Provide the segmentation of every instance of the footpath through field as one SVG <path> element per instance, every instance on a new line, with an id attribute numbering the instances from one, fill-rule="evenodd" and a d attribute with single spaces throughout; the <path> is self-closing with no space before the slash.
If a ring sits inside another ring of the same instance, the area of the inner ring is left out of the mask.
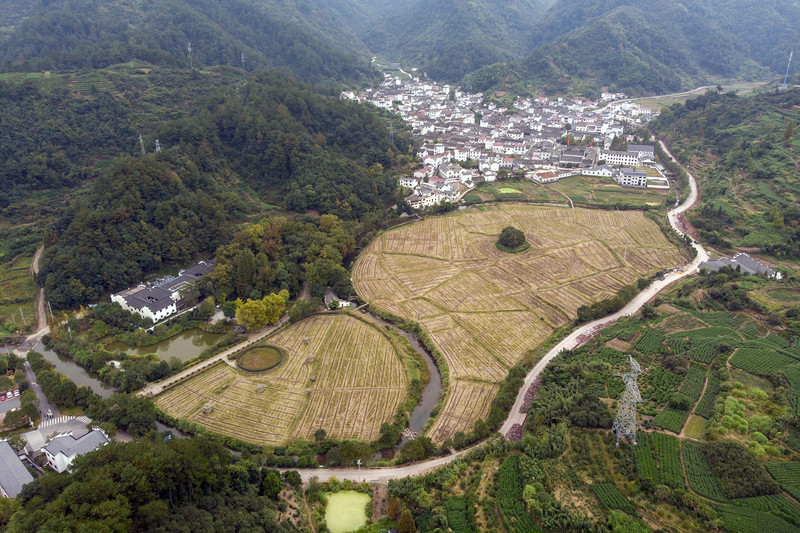
<path id="1" fill-rule="evenodd" d="M 699 264 L 709 259 L 708 253 L 699 243 L 693 242 L 692 246 L 697 253 L 693 261 L 684 267 L 682 272 L 671 272 L 662 279 L 654 281 L 651 285 L 641 292 L 622 309 L 614 314 L 582 325 L 550 350 L 528 373 L 508 416 L 499 430 L 505 437 L 514 425 L 524 423 L 527 414 L 520 412 L 526 392 L 538 377 L 549 362 L 563 350 L 571 350 L 581 345 L 597 332 L 622 317 L 630 316 L 639 310 L 648 301 L 671 284 L 696 271 Z M 298 469 L 304 482 L 315 476 L 323 482 L 334 476 L 340 480 L 387 482 L 388 480 L 420 475 L 451 462 L 478 444 L 476 444 L 453 454 L 401 467 L 356 469 L 352 468 L 342 468 Z M 693 206 L 698 200 L 697 180 L 687 171 L 690 187 L 690 192 L 686 200 L 668 213 L 669 223 L 675 232 L 683 236 L 682 228 L 678 216 Z M 672 158 L 671 154 L 665 145 L 661 143 L 666 153 Z"/>
<path id="2" fill-rule="evenodd" d="M 214 365 L 221 360 L 227 362 L 226 357 L 238 351 L 259 341 L 272 333 L 287 322 L 289 318 L 287 314 L 278 323 L 272 326 L 250 334 L 247 340 L 232 347 L 204 361 L 166 379 L 158 382 L 149 383 L 143 388 L 136 392 L 142 396 L 154 396 L 160 393 L 167 387 L 191 374 Z"/>

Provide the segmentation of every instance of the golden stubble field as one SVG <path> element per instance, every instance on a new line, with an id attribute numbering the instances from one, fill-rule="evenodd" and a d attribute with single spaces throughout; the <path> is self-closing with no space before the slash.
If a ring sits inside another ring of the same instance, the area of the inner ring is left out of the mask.
<path id="1" fill-rule="evenodd" d="M 279 366 L 264 373 L 252 374 L 221 363 L 169 389 L 155 398 L 156 405 L 172 416 L 196 422 L 215 432 L 261 445 L 280 445 L 297 438 L 312 439 L 315 431 L 322 428 L 333 438 L 371 441 L 378 437 L 381 423 L 390 420 L 406 396 L 409 380 L 404 357 L 386 334 L 364 320 L 343 314 L 313 316 L 277 332 L 266 342 L 285 348 L 287 355 Z M 205 413 L 203 407 L 207 402 L 212 404 L 211 413 Z"/>
<path id="2" fill-rule="evenodd" d="M 432 218 L 380 234 L 360 255 L 353 269 L 353 283 L 360 297 L 385 311 L 419 322 L 443 354 L 450 369 L 450 388 L 441 412 L 428 433 L 437 443 L 448 439 L 458 431 L 470 432 L 475 421 L 487 415 L 491 401 L 509 368 L 577 314 L 577 308 L 613 296 L 620 287 L 658 269 L 685 263 L 675 246 L 668 241 L 656 224 L 637 211 L 613 211 L 539 207 L 517 204 L 483 205 L 445 216 Z M 523 230 L 532 248 L 522 254 L 507 254 L 494 247 L 502 228 L 511 225 Z"/>

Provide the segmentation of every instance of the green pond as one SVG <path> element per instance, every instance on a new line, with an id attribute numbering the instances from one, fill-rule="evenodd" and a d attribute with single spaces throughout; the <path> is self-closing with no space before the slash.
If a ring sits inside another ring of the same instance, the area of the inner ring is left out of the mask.
<path id="1" fill-rule="evenodd" d="M 354 491 L 340 491 L 336 493 L 327 493 L 327 502 L 325 514 L 325 519 L 331 533 L 343 533 L 354 531 L 367 524 L 368 518 L 366 512 L 366 506 L 370 499 L 370 495 Z"/>
<path id="2" fill-rule="evenodd" d="M 156 353 L 160 360 L 168 361 L 173 356 L 177 357 L 183 362 L 198 356 L 205 349 L 214 345 L 223 334 L 205 332 L 199 329 L 194 328 L 155 344 L 143 347 L 133 347 L 121 341 L 117 341 L 107 345 L 105 349 L 112 352 L 122 351 L 129 354 L 142 355 Z"/>

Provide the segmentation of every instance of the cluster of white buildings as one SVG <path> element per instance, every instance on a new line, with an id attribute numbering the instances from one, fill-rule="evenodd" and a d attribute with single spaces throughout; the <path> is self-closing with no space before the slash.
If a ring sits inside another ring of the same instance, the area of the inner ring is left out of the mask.
<path id="1" fill-rule="evenodd" d="M 349 91 L 342 93 L 342 97 L 394 110 L 412 127 L 414 138 L 421 142 L 417 154 L 423 166 L 412 175 L 401 180 L 401 185 L 412 191 L 407 200 L 413 207 L 427 207 L 443 201 L 456 201 L 480 181 L 493 181 L 501 171 L 522 172 L 534 179 L 544 173 L 551 180 L 554 173 L 559 178 L 596 168 L 599 162 L 612 166 L 638 167 L 654 165 L 652 146 L 630 145 L 625 152 L 609 150 L 613 139 L 624 134 L 624 122 L 632 124 L 645 122 L 651 118 L 652 111 L 625 99 L 621 93 L 603 94 L 603 99 L 596 101 L 562 98 L 518 98 L 510 109 L 485 101 L 483 93 L 471 93 L 417 78 L 404 79 L 385 73 L 382 85 L 357 93 Z M 622 177 L 617 170 L 613 176 L 621 185 L 643 187 L 651 186 L 662 187 L 666 180 L 655 182 L 633 179 L 629 171 Z M 571 136 L 569 145 L 562 144 L 562 138 Z"/>

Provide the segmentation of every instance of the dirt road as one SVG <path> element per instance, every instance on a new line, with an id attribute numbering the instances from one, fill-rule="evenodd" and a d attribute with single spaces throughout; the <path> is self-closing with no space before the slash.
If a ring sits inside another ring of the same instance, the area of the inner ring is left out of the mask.
<path id="1" fill-rule="evenodd" d="M 245 342 L 236 345 L 202 362 L 159 382 L 150 383 L 135 393 L 144 396 L 154 396 L 162 392 L 165 388 L 187 376 L 198 371 L 209 367 L 215 364 L 221 360 L 225 361 L 228 356 L 238 351 L 259 341 L 272 333 L 288 321 L 288 315 L 285 315 L 278 323 L 272 326 L 250 334 Z"/>
<path id="2" fill-rule="evenodd" d="M 37 295 L 35 309 L 36 330 L 27 337 L 14 351 L 18 355 L 24 355 L 37 344 L 41 341 L 42 337 L 50 332 L 50 328 L 47 324 L 45 309 L 44 290 L 40 289 Z M 39 261 L 45 245 L 41 245 L 35 253 L 30 268 L 31 275 L 35 277 L 39 271 Z"/>

